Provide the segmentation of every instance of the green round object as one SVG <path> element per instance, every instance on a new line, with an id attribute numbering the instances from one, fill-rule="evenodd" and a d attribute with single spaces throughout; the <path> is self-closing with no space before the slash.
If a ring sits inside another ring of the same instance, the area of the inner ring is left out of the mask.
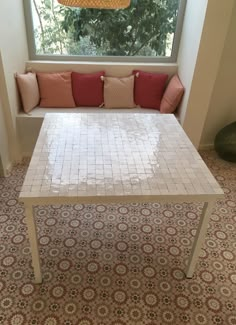
<path id="1" fill-rule="evenodd" d="M 236 122 L 233 122 L 225 127 L 216 135 L 214 144 L 216 152 L 217 152 L 222 159 L 232 162 L 236 162 Z"/>

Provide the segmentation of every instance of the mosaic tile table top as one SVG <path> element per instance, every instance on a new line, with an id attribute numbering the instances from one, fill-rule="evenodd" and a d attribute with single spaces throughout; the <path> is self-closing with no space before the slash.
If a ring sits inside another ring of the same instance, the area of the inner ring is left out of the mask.
<path id="1" fill-rule="evenodd" d="M 24 202 L 27 198 L 68 197 L 106 197 L 114 201 L 118 200 L 122 197 L 138 198 L 143 197 L 146 201 L 150 201 L 151 197 L 158 198 L 162 196 L 174 196 L 222 195 L 222 190 L 191 143 L 176 119 L 173 115 L 133 114 L 86 113 L 82 114 L 52 114 L 48 113 L 45 117 L 35 149 L 25 179 L 19 199 Z"/>

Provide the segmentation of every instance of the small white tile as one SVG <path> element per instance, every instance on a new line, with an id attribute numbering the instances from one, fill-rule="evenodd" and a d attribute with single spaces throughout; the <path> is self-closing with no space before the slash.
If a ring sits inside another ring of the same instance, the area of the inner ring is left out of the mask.
<path id="1" fill-rule="evenodd" d="M 185 134 L 183 130 L 173 115 L 133 114 L 114 114 L 98 112 L 100 113 L 66 114 L 46 114 L 25 179 L 20 196 L 25 197 L 65 196 L 125 196 L 133 195 L 140 196 L 197 195 L 211 195 L 222 194 L 220 187 Z"/>

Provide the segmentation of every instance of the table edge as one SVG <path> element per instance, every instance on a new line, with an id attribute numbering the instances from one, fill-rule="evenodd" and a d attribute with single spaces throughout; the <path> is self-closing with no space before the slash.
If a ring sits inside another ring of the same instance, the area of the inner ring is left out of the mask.
<path id="1" fill-rule="evenodd" d="M 138 195 L 122 196 L 124 195 L 110 196 L 103 195 L 99 196 L 80 196 L 76 197 L 64 196 L 59 196 L 37 197 L 19 197 L 18 201 L 27 205 L 41 205 L 64 204 L 94 204 L 131 203 L 143 203 L 166 202 L 207 202 L 216 200 L 224 197 L 224 194 L 200 194 L 198 195 L 159 195 L 144 195 L 142 196 Z"/>

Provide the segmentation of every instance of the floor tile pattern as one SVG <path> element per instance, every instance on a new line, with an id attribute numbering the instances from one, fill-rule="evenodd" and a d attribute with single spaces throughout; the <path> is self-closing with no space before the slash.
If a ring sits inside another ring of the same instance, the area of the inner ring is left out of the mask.
<path id="1" fill-rule="evenodd" d="M 236 165 L 221 160 L 211 151 L 202 153 L 204 159 L 225 192 L 225 198 L 218 201 L 212 215 L 205 242 L 193 280 L 185 279 L 183 271 L 195 233 L 202 204 L 161 204 L 157 202 L 152 204 L 128 204 L 56 206 L 39 206 L 35 208 L 36 221 L 38 229 L 44 281 L 42 285 L 33 285 L 33 271 L 31 265 L 31 258 L 24 215 L 23 205 L 18 203 L 18 197 L 27 167 L 27 161 L 16 166 L 9 177 L 0 179 L 0 324 L 9 325 L 36 324 L 49 325 L 157 325 L 161 324 L 236 325 Z"/>

